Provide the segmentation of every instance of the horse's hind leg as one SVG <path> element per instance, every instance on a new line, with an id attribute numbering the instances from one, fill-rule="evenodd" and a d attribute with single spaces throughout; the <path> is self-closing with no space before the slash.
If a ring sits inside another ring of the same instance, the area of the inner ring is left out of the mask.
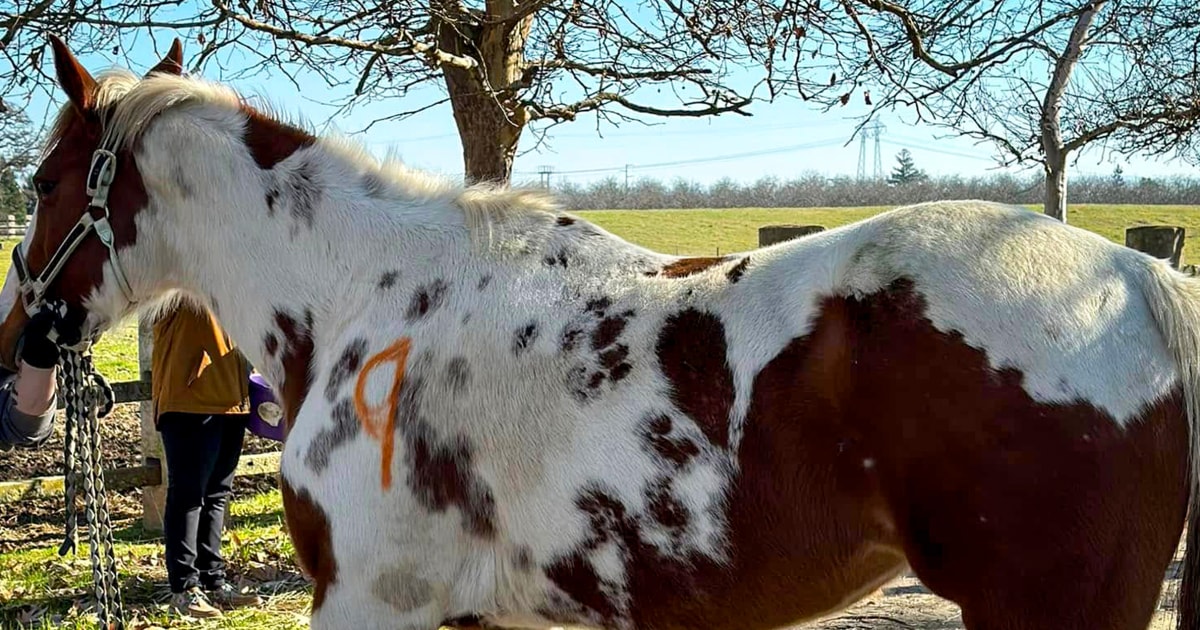
<path id="1" fill-rule="evenodd" d="M 1144 630 L 1152 619 L 1166 571 L 1177 548 L 1187 506 L 1187 432 L 1174 401 L 1122 427 L 1106 418 L 1084 423 L 1047 408 L 1035 428 L 1013 430 L 989 452 L 946 449 L 940 464 L 951 464 L 934 474 L 922 463 L 920 477 L 909 476 L 909 496 L 897 518 L 911 566 L 930 590 L 959 604 L 967 630 Z"/>
<path id="2" fill-rule="evenodd" d="M 1022 630 L 1045 629 L 1146 630 L 1153 616 L 1164 575 L 1159 551 L 1146 549 L 1146 556 L 1136 549 L 1137 544 L 1131 540 L 1131 546 L 1112 548 L 1107 562 L 1080 561 L 1076 571 L 1065 570 L 1038 575 L 1025 574 L 1017 563 L 1007 563 L 1007 575 L 1002 583 L 987 590 L 980 588 L 965 597 L 961 603 L 964 626 L 969 630 Z M 1075 553 L 1064 553 L 1061 559 L 1068 564 Z"/>

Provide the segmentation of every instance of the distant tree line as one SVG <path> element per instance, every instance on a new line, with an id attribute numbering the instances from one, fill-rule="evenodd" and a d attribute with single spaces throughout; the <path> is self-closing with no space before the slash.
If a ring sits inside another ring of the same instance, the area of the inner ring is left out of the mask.
<path id="1" fill-rule="evenodd" d="M 1004 174 L 975 177 L 925 175 L 903 183 L 880 179 L 859 180 L 850 176 L 827 176 L 815 173 L 805 173 L 788 180 L 769 177 L 745 184 L 726 178 L 707 186 L 682 178 L 669 182 L 652 179 L 632 180 L 627 187 L 624 178 L 612 177 L 585 185 L 569 182 L 554 186 L 555 191 L 565 205 L 571 210 L 775 207 L 830 207 L 889 206 L 945 199 L 979 199 L 1040 207 L 1045 197 L 1045 179 L 1040 172 L 1023 176 Z M 1072 178 L 1071 204 L 1200 205 L 1200 178 L 1180 176 L 1157 178 L 1126 178 L 1118 169 L 1108 176 L 1078 175 Z"/>

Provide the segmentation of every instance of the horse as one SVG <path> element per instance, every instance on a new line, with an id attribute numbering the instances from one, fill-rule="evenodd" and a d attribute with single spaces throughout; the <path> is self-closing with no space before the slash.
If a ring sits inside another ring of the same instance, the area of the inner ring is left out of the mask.
<path id="1" fill-rule="evenodd" d="M 1026 209 L 978 200 L 950 200 L 898 207 L 861 221 L 784 243 L 713 257 L 666 255 L 627 241 L 563 208 L 549 191 L 435 178 L 393 161 L 377 161 L 347 138 L 318 137 L 215 82 L 183 74 L 179 41 L 145 76 L 114 69 L 94 78 L 56 36 L 51 41 L 57 82 L 67 96 L 36 172 L 37 223 L 14 251 L 19 296 L 0 327 L 0 357 L 10 367 L 28 314 L 51 302 L 67 305 L 66 323 L 93 340 L 127 317 L 185 300 L 210 308 L 280 397 L 287 425 L 279 478 L 288 536 L 312 585 L 312 628 L 458 628 L 767 629 L 803 623 L 841 611 L 909 569 L 934 593 L 959 605 L 967 629 L 1144 629 L 1153 615 L 1165 573 L 1187 525 L 1179 627 L 1198 630 L 1196 524 L 1197 393 L 1200 389 L 1200 286 L 1164 262 Z"/>

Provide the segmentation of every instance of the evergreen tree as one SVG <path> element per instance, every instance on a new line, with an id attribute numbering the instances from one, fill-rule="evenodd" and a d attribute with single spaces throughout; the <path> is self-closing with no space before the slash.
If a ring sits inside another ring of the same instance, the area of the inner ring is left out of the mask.
<path id="1" fill-rule="evenodd" d="M 927 175 L 921 170 L 916 167 L 910 152 L 906 149 L 902 149 L 897 156 L 898 165 L 893 170 L 891 175 L 888 180 L 888 184 L 903 185 L 923 181 L 927 179 Z"/>
<path id="2" fill-rule="evenodd" d="M 1114 170 L 1111 176 L 1111 180 L 1112 184 L 1116 187 L 1124 187 L 1125 183 L 1123 176 L 1123 170 L 1119 164 L 1114 169 Z"/>
<path id="3" fill-rule="evenodd" d="M 21 216 L 25 214 L 25 196 L 17 182 L 16 176 L 11 168 L 7 168 L 0 172 L 0 215 Z"/>

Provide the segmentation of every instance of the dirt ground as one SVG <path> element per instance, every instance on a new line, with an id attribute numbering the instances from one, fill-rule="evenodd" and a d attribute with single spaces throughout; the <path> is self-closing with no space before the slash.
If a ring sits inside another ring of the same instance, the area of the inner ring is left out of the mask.
<path id="1" fill-rule="evenodd" d="M 958 607 L 932 594 L 910 573 L 882 587 L 840 614 L 798 627 L 807 630 L 883 630 L 904 629 L 927 630 L 958 630 L 963 628 Z M 62 535 L 62 498 L 53 497 L 22 502 L 20 510 L 0 509 L 0 554 L 31 545 L 57 545 Z M 138 464 L 139 443 L 137 404 L 117 405 L 110 417 L 103 420 L 103 435 L 106 467 L 129 466 Z M 37 450 L 16 450 L 5 455 L 0 480 L 5 480 L 61 474 L 62 420 L 60 413 L 51 445 Z M 139 521 L 141 512 L 140 491 L 134 491 L 110 495 L 112 517 L 116 528 Z M 1168 573 L 1158 612 L 1150 630 L 1167 630 L 1174 627 L 1175 594 L 1178 584 L 1173 565 Z M 242 495 L 267 490 L 275 485 L 274 476 L 264 476 L 235 479 L 235 494 Z M 278 450 L 279 443 L 248 434 L 244 453 L 254 453 Z M 1182 547 L 1177 556 L 1177 561 L 1182 559 Z"/>
<path id="2" fill-rule="evenodd" d="M 797 630 L 883 630 L 905 629 L 926 630 L 963 630 L 959 607 L 930 593 L 912 574 L 908 574 L 883 587 L 840 614 L 820 621 L 797 627 Z M 1175 625 L 1175 603 L 1179 580 L 1171 576 L 1165 583 L 1158 610 L 1148 630 L 1173 630 Z M 1182 560 L 1182 546 L 1177 555 L 1177 560 Z M 1168 575 L 1173 576 L 1175 567 L 1173 565 Z"/>
<path id="3" fill-rule="evenodd" d="M 22 500 L 19 510 L 8 506 L 0 507 L 0 554 L 31 545 L 57 544 L 62 534 L 63 501 L 61 497 Z M 139 465 L 140 456 L 140 436 L 137 404 L 121 404 L 115 406 L 110 415 L 101 420 L 101 438 L 105 469 Z M 53 436 L 47 444 L 38 449 L 13 449 L 0 458 L 0 482 L 43 476 L 61 475 L 63 471 L 63 414 L 60 410 L 56 418 Z M 141 491 L 134 490 L 120 493 L 109 493 L 111 517 L 116 528 L 141 520 Z M 255 477 L 235 477 L 235 494 L 242 496 L 275 487 L 275 479 L 271 474 Z M 247 454 L 280 450 L 280 443 L 247 433 L 243 450 Z"/>

